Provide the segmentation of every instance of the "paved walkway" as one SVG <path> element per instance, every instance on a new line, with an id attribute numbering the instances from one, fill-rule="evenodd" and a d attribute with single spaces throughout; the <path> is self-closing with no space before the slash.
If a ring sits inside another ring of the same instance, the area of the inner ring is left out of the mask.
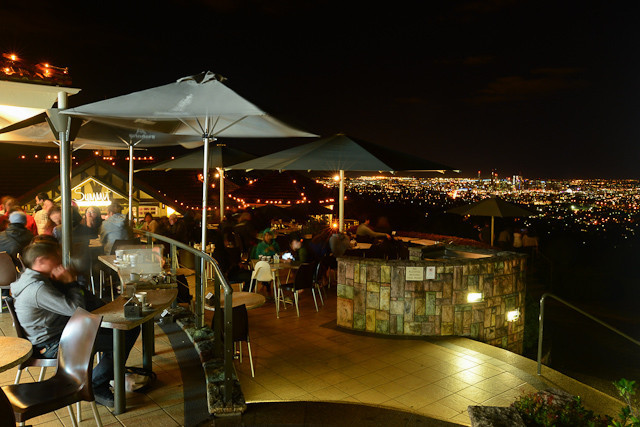
<path id="1" fill-rule="evenodd" d="M 295 307 L 280 311 L 280 319 L 276 319 L 273 303 L 249 312 L 250 331 L 256 376 L 252 378 L 246 353 L 242 364 L 236 364 L 246 402 L 284 401 L 325 401 L 363 403 L 407 411 L 452 422 L 468 425 L 467 406 L 472 405 L 507 406 L 524 393 L 551 387 L 558 387 L 583 397 L 586 405 L 598 412 L 618 413 L 619 403 L 605 395 L 549 369 L 543 369 L 544 378 L 535 374 L 535 362 L 507 351 L 468 339 L 455 337 L 437 338 L 387 338 L 337 329 L 335 321 L 336 298 L 334 289 L 323 307 L 316 313 L 310 291 L 301 294 L 300 318 L 296 317 Z"/>
<path id="2" fill-rule="evenodd" d="M 251 377 L 246 347 L 243 343 L 243 363 L 235 363 L 244 393 L 250 408 L 241 422 L 256 420 L 256 411 L 268 411 L 267 407 L 250 403 L 290 401 L 360 403 L 410 412 L 419 415 L 465 425 L 470 424 L 466 410 L 468 405 L 490 405 L 507 406 L 523 393 L 553 386 L 581 396 L 587 406 L 599 413 L 616 413 L 620 407 L 618 401 L 545 367 L 542 378 L 535 375 L 535 362 L 506 351 L 467 339 L 454 337 L 432 339 L 386 338 L 341 330 L 335 326 L 336 300 L 334 288 L 324 306 L 316 313 L 310 291 L 301 294 L 300 319 L 292 307 L 281 311 L 280 319 L 276 319 L 273 303 L 248 312 L 256 377 Z M 153 361 L 158 381 L 147 393 L 130 393 L 127 400 L 129 411 L 117 417 L 99 405 L 104 425 L 153 426 L 195 425 L 207 419 L 202 373 L 191 344 L 183 333 L 172 326 L 163 330 L 156 325 L 156 354 Z M 31 425 L 50 426 L 70 425 L 67 409 L 30 420 Z M 15 335 L 9 313 L 0 314 L 0 334 Z M 139 340 L 127 365 L 141 365 L 141 346 Z M 16 373 L 14 369 L 0 374 L 0 385 L 12 383 Z M 84 420 L 81 425 L 94 425 L 89 405 L 83 406 Z M 33 381 L 37 370 L 23 376 L 23 381 Z"/>

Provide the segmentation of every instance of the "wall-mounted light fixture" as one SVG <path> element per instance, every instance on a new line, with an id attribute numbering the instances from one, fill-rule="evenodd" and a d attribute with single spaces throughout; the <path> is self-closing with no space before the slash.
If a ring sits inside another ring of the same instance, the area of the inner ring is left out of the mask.
<path id="1" fill-rule="evenodd" d="M 472 303 L 481 302 L 483 299 L 483 294 L 478 292 L 471 292 L 467 294 L 467 301 L 468 303 Z"/>

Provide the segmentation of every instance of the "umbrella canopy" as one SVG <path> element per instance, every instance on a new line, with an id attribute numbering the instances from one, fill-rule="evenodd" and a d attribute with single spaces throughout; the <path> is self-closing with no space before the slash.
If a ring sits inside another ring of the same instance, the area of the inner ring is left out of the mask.
<path id="1" fill-rule="evenodd" d="M 137 148 L 146 148 L 166 146 L 181 145 L 187 148 L 192 148 L 202 145 L 201 139 L 194 136 L 174 135 L 137 128 L 130 128 L 74 118 L 71 125 L 71 133 L 74 138 L 72 144 L 73 149 L 113 149 L 117 150 L 128 149 L 129 145 L 133 145 Z M 56 109 L 52 109 L 1 129 L 0 130 L 0 142 L 14 144 L 40 146 L 45 145 L 57 146 L 56 139 L 48 122 Z"/>
<path id="2" fill-rule="evenodd" d="M 349 137 L 342 133 L 329 137 L 264 156 L 254 160 L 234 165 L 231 169 L 307 170 L 326 171 L 436 171 L 441 172 L 455 170 L 448 166 L 427 160 L 420 157 Z"/>
<path id="3" fill-rule="evenodd" d="M 222 213 L 224 209 L 225 182 L 224 175 L 224 168 L 237 163 L 254 159 L 254 155 L 238 150 L 227 147 L 223 144 L 219 144 L 210 149 L 208 163 L 210 169 L 214 168 L 218 169 L 220 197 L 220 208 Z M 158 163 L 141 170 L 145 170 L 158 171 L 156 170 L 168 171 L 174 169 L 199 169 L 204 162 L 204 150 L 197 150 L 197 151 L 175 159 Z"/>
<path id="4" fill-rule="evenodd" d="M 422 158 L 367 142 L 351 138 L 343 134 L 339 134 L 295 147 L 232 166 L 228 169 L 303 170 L 328 171 L 339 171 L 340 175 L 339 186 L 339 229 L 343 231 L 344 221 L 344 171 L 435 171 L 442 172 L 455 169 L 445 165 L 427 160 Z"/>
<path id="5" fill-rule="evenodd" d="M 498 197 L 491 197 L 471 204 L 450 209 L 446 212 L 462 215 L 483 216 L 491 217 L 491 244 L 493 247 L 494 239 L 494 217 L 525 217 L 537 215 L 537 214 L 515 204 L 506 201 Z"/>
<path id="6" fill-rule="evenodd" d="M 205 135 L 209 138 L 222 137 L 302 137 L 317 136 L 290 127 L 271 116 L 224 85 L 224 78 L 210 71 L 193 76 L 184 77 L 173 83 L 65 110 L 64 113 L 74 116 L 85 117 L 104 122 L 168 133 L 200 136 Z"/>

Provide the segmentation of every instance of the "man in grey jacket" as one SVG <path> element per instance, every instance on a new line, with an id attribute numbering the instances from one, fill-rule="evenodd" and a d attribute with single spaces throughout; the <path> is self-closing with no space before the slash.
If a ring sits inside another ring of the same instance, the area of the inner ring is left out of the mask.
<path id="1" fill-rule="evenodd" d="M 131 229 L 127 222 L 127 218 L 121 214 L 122 210 L 122 206 L 116 202 L 114 202 L 107 208 L 107 219 L 102 223 L 100 231 L 100 240 L 104 247 L 105 254 L 110 254 L 113 245 L 116 240 L 127 240 L 131 238 Z"/>
<path id="2" fill-rule="evenodd" d="M 15 301 L 15 309 L 18 319 L 33 347 L 33 352 L 37 357 L 48 358 L 57 358 L 58 347 L 62 331 L 78 306 L 92 311 L 99 306 L 98 300 L 91 294 L 78 286 L 70 272 L 61 265 L 61 252 L 59 244 L 48 241 L 41 241 L 25 247 L 23 257 L 26 269 L 17 281 L 11 284 L 11 291 Z M 113 395 L 109 389 L 109 381 L 113 379 L 113 338 L 111 330 L 101 328 L 96 339 L 95 351 L 104 353 L 100 363 L 95 367 L 92 378 L 94 395 L 98 403 L 113 407 Z M 125 360 L 139 335 L 139 327 L 125 333 Z"/>

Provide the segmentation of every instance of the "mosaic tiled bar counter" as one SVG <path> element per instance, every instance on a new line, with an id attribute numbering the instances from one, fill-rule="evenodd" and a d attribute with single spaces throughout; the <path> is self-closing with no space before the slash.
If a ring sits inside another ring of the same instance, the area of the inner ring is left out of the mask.
<path id="1" fill-rule="evenodd" d="M 526 256 L 518 253 L 494 251 L 474 248 L 448 246 L 440 248 L 440 254 L 424 256 L 420 248 L 411 248 L 409 260 L 386 260 L 372 258 L 344 257 L 338 259 L 338 288 L 337 323 L 339 327 L 376 334 L 414 336 L 439 336 L 452 335 L 465 336 L 521 354 L 523 341 Z"/>

